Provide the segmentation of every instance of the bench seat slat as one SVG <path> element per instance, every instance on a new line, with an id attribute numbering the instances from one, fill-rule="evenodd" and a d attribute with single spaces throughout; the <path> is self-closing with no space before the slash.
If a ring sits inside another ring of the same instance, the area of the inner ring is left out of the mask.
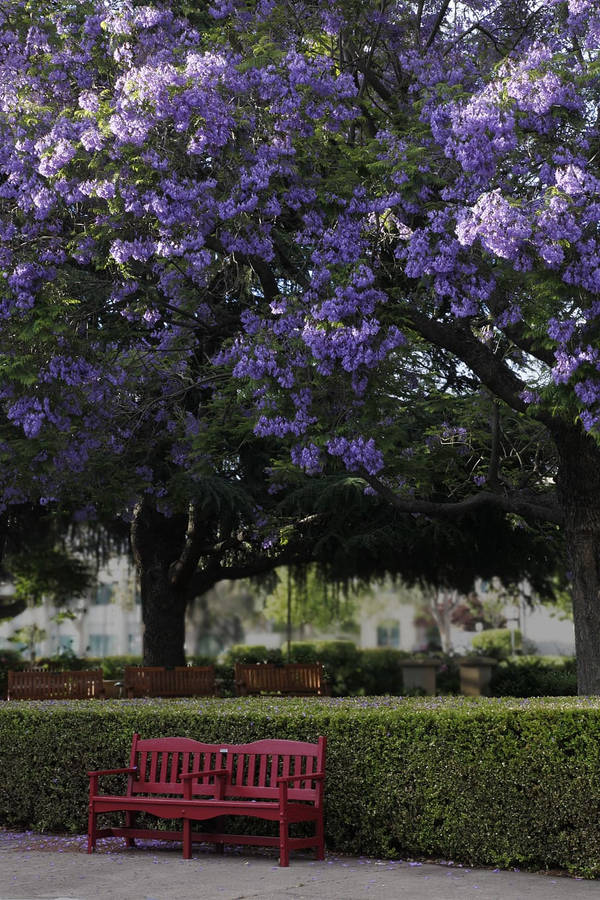
<path id="1" fill-rule="evenodd" d="M 279 820 L 279 805 L 271 801 L 229 800 L 218 800 L 213 798 L 186 800 L 182 798 L 130 797 L 104 795 L 99 796 L 95 804 L 97 812 L 136 810 L 155 814 L 166 818 L 184 816 L 194 820 L 201 820 L 223 815 L 239 815 L 254 816 L 264 819 Z M 307 821 L 315 818 L 315 810 L 313 806 L 297 804 L 289 808 L 289 821 Z"/>

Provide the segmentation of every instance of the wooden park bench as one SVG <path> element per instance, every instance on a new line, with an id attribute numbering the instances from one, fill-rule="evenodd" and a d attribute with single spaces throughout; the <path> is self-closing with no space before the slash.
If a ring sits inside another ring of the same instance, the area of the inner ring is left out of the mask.
<path id="1" fill-rule="evenodd" d="M 213 666 L 185 666 L 168 669 L 164 667 L 131 666 L 124 669 L 123 689 L 126 697 L 210 696 L 216 694 L 215 679 L 215 671 Z"/>
<path id="2" fill-rule="evenodd" d="M 320 737 L 317 744 L 298 741 L 267 739 L 241 745 L 203 743 L 189 738 L 141 739 L 134 733 L 129 767 L 90 772 L 88 854 L 95 848 L 97 839 L 112 836 L 124 837 L 128 846 L 132 846 L 136 838 L 183 841 L 183 859 L 191 858 L 191 842 L 206 842 L 221 846 L 227 843 L 280 847 L 280 866 L 288 867 L 290 850 L 314 848 L 318 859 L 324 859 L 323 794 L 324 789 L 326 737 Z M 204 822 L 221 816 L 250 817 L 279 823 L 279 836 L 193 831 L 192 822 Z M 181 820 L 181 830 L 163 830 L 147 827 L 136 827 L 136 813 L 147 813 L 166 819 Z M 127 787 L 122 795 L 99 794 L 99 778 L 104 775 L 113 776 L 121 774 L 127 775 Z M 97 827 L 98 814 L 124 812 L 124 825 L 117 827 Z M 315 835 L 306 837 L 290 837 L 289 826 L 298 822 L 315 822 Z"/>
<path id="3" fill-rule="evenodd" d="M 323 669 L 321 663 L 292 663 L 281 666 L 268 663 L 251 664 L 235 663 L 235 682 L 237 693 L 242 696 L 265 693 L 279 693 L 291 695 L 323 695 L 329 693 L 329 686 L 324 678 Z"/>
<path id="4" fill-rule="evenodd" d="M 105 694 L 102 669 L 76 671 L 48 671 L 42 670 L 8 671 L 8 681 L 7 696 L 8 700 L 63 699 L 80 699 L 103 698 Z"/>

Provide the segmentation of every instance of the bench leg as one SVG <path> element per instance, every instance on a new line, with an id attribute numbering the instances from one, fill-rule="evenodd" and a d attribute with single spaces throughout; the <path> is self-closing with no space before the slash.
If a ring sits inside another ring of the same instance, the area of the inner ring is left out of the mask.
<path id="1" fill-rule="evenodd" d="M 88 833 L 87 852 L 91 854 L 95 848 L 97 839 L 96 816 L 92 802 L 89 804 L 88 827 Z"/>
<path id="2" fill-rule="evenodd" d="M 316 837 L 318 841 L 316 849 L 316 858 L 322 861 L 325 857 L 324 828 L 324 823 L 322 815 L 316 821 Z"/>
<path id="3" fill-rule="evenodd" d="M 289 826 L 287 820 L 283 819 L 280 819 L 279 829 L 280 867 L 289 867 Z"/>
<path id="4" fill-rule="evenodd" d="M 191 820 L 184 818 L 182 822 L 183 850 L 183 859 L 191 859 L 192 853 L 191 828 Z"/>
<path id="5" fill-rule="evenodd" d="M 132 829 L 135 825 L 136 813 L 133 811 L 125 811 L 125 826 Z M 130 837 L 125 837 L 125 842 L 127 848 L 135 847 L 135 842 L 134 838 Z"/>

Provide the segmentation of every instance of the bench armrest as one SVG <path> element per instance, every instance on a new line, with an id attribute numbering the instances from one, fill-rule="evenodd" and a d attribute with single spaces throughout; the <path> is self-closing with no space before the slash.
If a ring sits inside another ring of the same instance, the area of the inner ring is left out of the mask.
<path id="1" fill-rule="evenodd" d="M 91 771 L 87 773 L 89 777 L 104 775 L 125 774 L 133 774 L 137 771 L 137 767 L 125 767 L 123 768 L 107 769 L 103 770 Z"/>
<path id="2" fill-rule="evenodd" d="M 207 776 L 226 776 L 228 773 L 228 771 L 224 769 L 207 769 L 203 770 L 199 770 L 183 774 L 182 773 L 181 779 L 182 781 L 196 777 Z"/>
<path id="3" fill-rule="evenodd" d="M 291 784 L 295 782 L 313 780 L 324 780 L 325 776 L 325 772 L 319 772 L 315 773 L 307 773 L 296 775 L 277 777 L 277 784 Z"/>

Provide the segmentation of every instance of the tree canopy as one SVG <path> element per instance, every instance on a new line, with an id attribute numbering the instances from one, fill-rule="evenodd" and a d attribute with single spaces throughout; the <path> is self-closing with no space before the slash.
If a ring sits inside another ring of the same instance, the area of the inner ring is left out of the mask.
<path id="1" fill-rule="evenodd" d="M 561 526 L 571 552 L 580 690 L 600 690 L 600 455 L 597 445 L 598 186 L 597 127 L 599 15 L 593 2 L 501 2 L 497 0 L 336 0 L 326 5 L 305 0 L 217 0 L 211 5 L 6 0 L 0 13 L 0 368 L 0 496 L 5 507 L 31 500 L 47 505 L 73 503 L 80 519 L 127 510 L 145 593 L 188 595 L 215 580 L 298 560 L 318 528 L 311 507 L 286 519 L 281 501 L 295 484 L 290 464 L 309 478 L 338 478 L 343 470 L 417 528 L 436 530 L 433 516 L 504 516 L 517 537 L 535 525 L 552 542 Z M 166 620 L 153 622 L 156 643 Z"/>

